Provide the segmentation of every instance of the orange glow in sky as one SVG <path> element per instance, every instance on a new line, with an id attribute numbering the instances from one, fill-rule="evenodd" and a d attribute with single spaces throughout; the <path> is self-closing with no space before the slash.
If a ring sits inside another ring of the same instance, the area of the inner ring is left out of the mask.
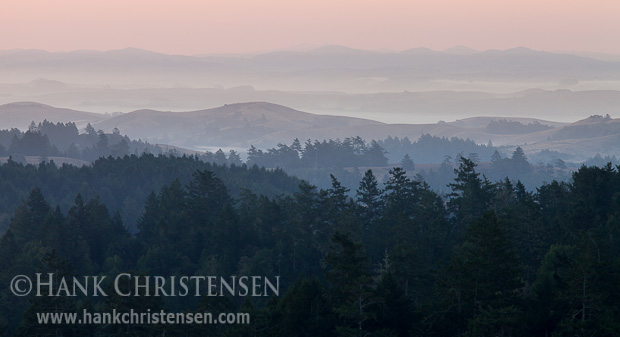
<path id="1" fill-rule="evenodd" d="M 20 48 L 62 51 L 81 49 L 104 50 L 133 47 L 174 54 L 223 53 L 242 53 L 297 48 L 308 48 L 331 44 L 374 50 L 402 50 L 418 46 L 439 50 L 461 45 L 481 50 L 510 48 L 524 46 L 538 50 L 596 52 L 620 54 L 620 0 L 571 1 L 547 0 L 339 0 L 66 0 L 0 0 L 0 50 Z"/>

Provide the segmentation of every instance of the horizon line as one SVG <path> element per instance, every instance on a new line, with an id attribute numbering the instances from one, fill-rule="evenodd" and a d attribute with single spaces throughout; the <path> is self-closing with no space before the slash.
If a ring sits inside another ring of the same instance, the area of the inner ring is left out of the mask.
<path id="1" fill-rule="evenodd" d="M 590 57 L 597 56 L 620 56 L 620 54 L 592 51 L 540 50 L 521 45 L 505 49 L 490 48 L 482 50 L 462 45 L 457 45 L 444 49 L 433 49 L 422 46 L 413 47 L 400 50 L 387 48 L 373 49 L 365 49 L 350 47 L 346 45 L 332 44 L 326 44 L 318 46 L 301 48 L 297 47 L 289 47 L 270 49 L 248 52 L 210 52 L 190 54 L 177 53 L 173 53 L 130 46 L 120 48 L 106 49 L 83 49 L 59 50 L 53 50 L 34 48 L 22 48 L 0 49 L 0 53 L 25 51 L 38 52 L 43 52 L 53 54 L 65 54 L 82 52 L 87 53 L 103 53 L 119 51 L 128 51 L 133 50 L 171 56 L 201 57 L 210 56 L 230 57 L 241 56 L 252 56 L 269 54 L 274 53 L 308 53 L 326 50 L 330 48 L 334 49 L 338 48 L 342 51 L 354 51 L 381 54 L 398 54 L 410 51 L 424 51 L 436 53 L 449 53 L 454 52 L 454 55 L 463 55 L 458 53 L 459 49 L 472 54 L 491 52 L 503 52 L 521 50 L 557 54 L 566 54 Z M 333 53 L 337 53 L 336 49 Z"/>

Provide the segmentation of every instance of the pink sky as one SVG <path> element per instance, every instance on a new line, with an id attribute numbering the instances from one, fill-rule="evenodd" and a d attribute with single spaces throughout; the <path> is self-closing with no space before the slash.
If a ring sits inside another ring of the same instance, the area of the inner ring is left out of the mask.
<path id="1" fill-rule="evenodd" d="M 20 0 L 0 0 L 0 50 L 20 48 L 62 51 L 81 49 L 105 50 L 133 47 L 174 54 L 220 53 L 243 53 L 337 44 L 355 48 L 378 50 L 384 49 L 401 50 L 416 47 L 426 47 L 437 50 L 462 45 L 477 49 L 505 49 L 522 46 L 540 50 L 594 52 L 620 54 L 620 0 L 573 1 L 569 0 L 314 0 Z"/>

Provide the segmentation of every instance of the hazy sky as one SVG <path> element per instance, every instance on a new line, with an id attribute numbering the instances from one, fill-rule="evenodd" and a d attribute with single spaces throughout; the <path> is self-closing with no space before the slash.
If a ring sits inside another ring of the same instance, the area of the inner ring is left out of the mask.
<path id="1" fill-rule="evenodd" d="M 105 50 L 132 47 L 178 54 L 258 52 L 278 49 L 309 48 L 329 44 L 338 44 L 356 48 L 379 50 L 383 49 L 400 50 L 416 47 L 427 47 L 438 51 L 461 44 L 477 49 L 506 49 L 523 45 L 537 50 L 598 52 L 620 54 L 620 0 L 614 0 L 399 0 L 126 0 L 0 0 L 0 49 L 28 48 L 61 51 L 80 49 Z"/>

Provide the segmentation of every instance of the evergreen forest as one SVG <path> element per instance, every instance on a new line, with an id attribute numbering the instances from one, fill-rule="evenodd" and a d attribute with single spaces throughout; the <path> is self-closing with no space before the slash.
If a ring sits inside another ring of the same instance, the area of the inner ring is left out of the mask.
<path id="1" fill-rule="evenodd" d="M 236 164 L 208 164 L 196 158 L 147 154 L 101 158 L 89 166 L 57 165 L 45 162 L 37 166 L 10 161 L 0 166 L 0 194 L 4 226 L 0 247 L 0 334 L 10 336 L 517 336 L 620 336 L 620 168 L 609 165 L 578 168 L 567 181 L 552 181 L 528 190 L 521 181 L 507 178 L 492 180 L 480 173 L 475 159 L 458 157 L 445 193 L 437 193 L 425 180 L 410 176 L 402 166 L 392 166 L 384 180 L 365 169 L 355 188 L 347 188 L 332 174 L 329 187 L 321 188 L 288 175 L 283 171 Z M 126 272 L 136 275 L 249 275 L 280 276 L 281 294 L 268 297 L 119 297 L 14 296 L 8 286 L 14 276 L 53 272 L 56 277 L 103 275 L 113 276 Z M 38 325 L 37 312 L 126 311 L 130 309 L 140 311 L 165 309 L 171 312 L 250 312 L 250 324 L 222 325 Z"/>

